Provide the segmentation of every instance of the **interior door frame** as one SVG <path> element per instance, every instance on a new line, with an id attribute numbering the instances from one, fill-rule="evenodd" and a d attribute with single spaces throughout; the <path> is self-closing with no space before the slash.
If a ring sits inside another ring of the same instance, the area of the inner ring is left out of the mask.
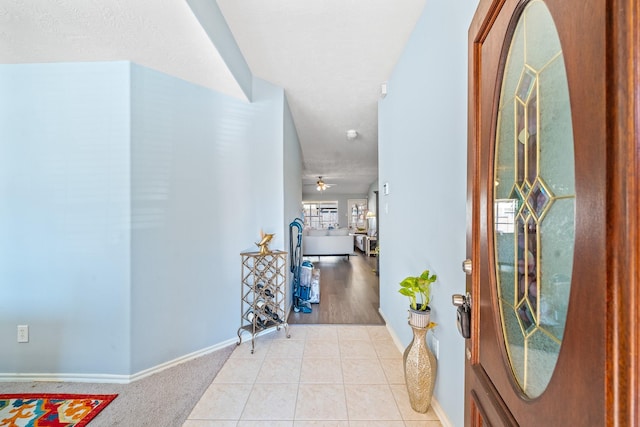
<path id="1" fill-rule="evenodd" d="M 640 425 L 638 384 L 640 384 L 640 328 L 636 326 L 640 324 L 640 188 L 640 7 L 637 0 L 596 0 L 589 3 L 606 9 L 606 34 L 603 43 L 606 48 L 606 139 L 604 153 L 606 157 L 606 183 L 603 196 L 606 200 L 606 266 L 605 270 L 606 290 L 605 313 L 594 314 L 605 323 L 606 331 L 605 344 L 605 425 Z M 476 116 L 480 100 L 479 55 L 482 39 L 506 0 L 481 0 L 469 30 L 468 142 L 467 257 L 473 261 L 480 260 L 482 242 L 473 239 L 486 224 L 482 222 L 482 198 L 471 197 L 480 191 L 481 160 L 478 147 L 480 118 Z M 479 360 L 479 308 L 472 304 L 471 338 L 465 342 L 465 373 L 468 377 Z M 465 392 L 465 425 L 479 425 L 489 409 L 472 404 L 473 398 L 468 388 Z M 465 284 L 472 298 L 479 294 L 480 278 L 479 269 L 475 268 Z M 516 423 L 505 406 L 504 414 L 490 414 L 509 426 Z M 484 378 L 490 388 L 489 378 Z"/>

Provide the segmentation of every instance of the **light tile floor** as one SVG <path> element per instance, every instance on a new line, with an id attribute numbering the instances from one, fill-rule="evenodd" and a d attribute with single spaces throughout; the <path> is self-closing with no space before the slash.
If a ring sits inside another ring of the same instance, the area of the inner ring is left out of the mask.
<path id="1" fill-rule="evenodd" d="M 312 426 L 335 427 L 431 427 L 442 426 L 432 409 L 425 415 L 411 410 L 404 382 L 402 355 L 393 342 L 385 326 L 339 325 L 290 325 L 291 338 L 287 339 L 283 330 L 256 338 L 255 353 L 251 354 L 251 341 L 248 333 L 243 336 L 244 343 L 237 347 L 195 407 L 182 427 L 308 427 Z"/>

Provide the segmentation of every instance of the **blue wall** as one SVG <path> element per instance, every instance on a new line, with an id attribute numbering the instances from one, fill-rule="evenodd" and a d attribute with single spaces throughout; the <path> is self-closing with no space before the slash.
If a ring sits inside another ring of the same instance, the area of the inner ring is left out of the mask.
<path id="1" fill-rule="evenodd" d="M 0 82 L 3 96 L 0 101 L 1 197 L 0 281 L 3 297 L 0 301 L 0 376 L 20 374 L 70 378 L 81 376 L 119 380 L 164 363 L 234 339 L 239 322 L 239 293 L 240 251 L 254 248 L 261 229 L 278 234 L 272 248 L 284 248 L 283 142 L 284 98 L 283 90 L 260 80 L 253 81 L 254 102 L 247 103 L 128 62 L 107 63 L 0 66 Z M 30 324 L 31 339 L 28 344 L 16 344 L 17 324 Z"/>
<path id="2" fill-rule="evenodd" d="M 254 85 L 254 103 L 249 104 L 140 66 L 132 65 L 132 307 L 132 368 L 134 372 L 232 338 L 239 324 L 239 287 L 240 251 L 250 248 L 259 237 L 260 228 L 282 235 L 282 122 L 283 91 L 259 80 Z"/>
<path id="3" fill-rule="evenodd" d="M 108 374 L 129 372 L 129 364 L 130 186 L 129 115 L 129 63 L 116 62 L 95 64 L 0 65 L 0 245 L 0 372 L 19 373 L 31 372 L 87 374 L 97 372 Z M 31 341 L 25 345 L 16 343 L 17 324 L 29 324 Z"/>
<path id="4" fill-rule="evenodd" d="M 439 359 L 435 397 L 453 425 L 463 426 L 464 376 L 464 343 L 457 331 L 455 323 L 456 314 L 450 298 L 453 293 L 464 293 L 465 279 L 460 266 L 465 257 L 466 215 L 467 30 L 477 1 L 452 2 L 444 0 L 426 2 L 425 9 L 388 83 L 388 95 L 379 102 L 379 181 L 380 195 L 378 217 L 380 225 L 380 288 L 381 310 L 389 326 L 405 347 L 411 341 L 411 330 L 407 326 L 408 299 L 397 292 L 399 282 L 405 277 L 419 275 L 426 267 L 439 276 L 433 289 L 432 318 L 438 325 L 433 334 L 439 341 Z M 389 195 L 383 195 L 384 183 L 389 183 Z"/>
<path id="5" fill-rule="evenodd" d="M 302 202 L 302 152 L 294 122 L 286 98 L 284 99 L 284 124 L 283 131 L 284 141 L 284 162 L 283 166 L 284 192 L 284 244 L 283 249 L 289 252 L 289 224 L 296 218 L 301 218 Z M 293 282 L 291 273 L 289 273 L 289 286 L 287 289 L 285 312 L 288 312 L 292 304 Z"/>

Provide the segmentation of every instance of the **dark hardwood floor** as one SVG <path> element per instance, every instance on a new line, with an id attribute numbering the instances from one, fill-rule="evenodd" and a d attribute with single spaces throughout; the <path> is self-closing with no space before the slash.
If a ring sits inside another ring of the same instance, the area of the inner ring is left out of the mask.
<path id="1" fill-rule="evenodd" d="M 328 256 L 304 258 L 312 262 L 320 271 L 320 304 L 311 304 L 312 313 L 292 312 L 288 319 L 288 324 L 385 324 L 378 311 L 379 305 L 379 277 L 375 274 L 376 262 L 376 257 L 367 257 L 362 253 L 356 250 L 357 256 L 351 256 L 348 261 L 343 257 L 332 257 Z"/>

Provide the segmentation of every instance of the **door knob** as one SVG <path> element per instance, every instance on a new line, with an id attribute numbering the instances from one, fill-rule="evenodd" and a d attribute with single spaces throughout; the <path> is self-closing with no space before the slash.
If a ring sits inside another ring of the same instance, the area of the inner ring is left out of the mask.
<path id="1" fill-rule="evenodd" d="M 452 304 L 457 307 L 462 305 L 466 302 L 466 298 L 464 295 L 460 294 L 453 294 L 452 297 Z"/>
<path id="2" fill-rule="evenodd" d="M 472 261 L 469 259 L 465 259 L 462 263 L 462 268 L 463 272 L 467 275 L 471 275 L 472 273 Z"/>
<path id="3" fill-rule="evenodd" d="M 471 306 L 471 294 L 467 291 L 466 295 L 458 294 L 453 294 L 452 297 L 452 304 L 457 307 L 461 306 L 467 304 L 465 305 Z"/>

